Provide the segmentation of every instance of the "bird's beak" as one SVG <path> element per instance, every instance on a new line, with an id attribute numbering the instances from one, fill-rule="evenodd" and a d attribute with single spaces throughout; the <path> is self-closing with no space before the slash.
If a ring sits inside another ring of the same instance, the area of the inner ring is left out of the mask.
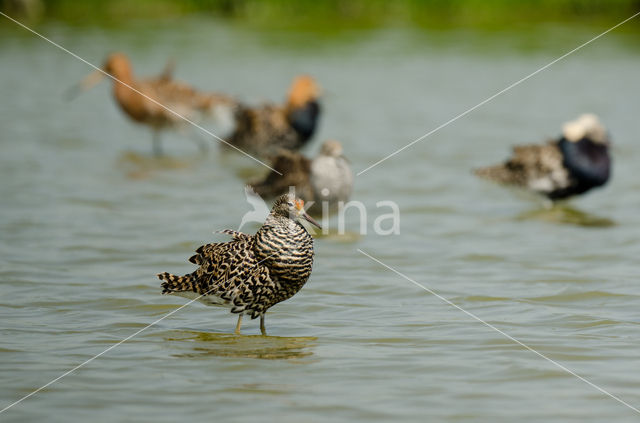
<path id="1" fill-rule="evenodd" d="M 104 78 L 105 74 L 99 70 L 95 70 L 78 83 L 74 85 L 67 90 L 66 97 L 70 100 L 75 99 L 79 94 L 92 88 L 100 82 Z"/>
<path id="2" fill-rule="evenodd" d="M 79 84 L 80 88 L 84 91 L 90 89 L 96 85 L 105 77 L 105 73 L 100 70 L 95 70 L 84 78 Z"/>
<path id="3" fill-rule="evenodd" d="M 304 201 L 300 199 L 301 200 L 297 200 L 295 205 L 297 210 L 298 210 L 298 216 L 301 217 L 307 221 L 314 225 L 320 229 L 322 229 L 319 223 L 305 212 L 304 207 Z"/>
<path id="4" fill-rule="evenodd" d="M 322 229 L 322 228 L 318 222 L 305 212 L 303 211 L 301 211 L 301 217 L 315 226 L 320 229 Z"/>

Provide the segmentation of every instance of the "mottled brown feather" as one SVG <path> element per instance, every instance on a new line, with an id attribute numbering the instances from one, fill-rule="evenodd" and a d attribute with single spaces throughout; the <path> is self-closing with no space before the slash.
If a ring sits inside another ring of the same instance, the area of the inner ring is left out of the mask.
<path id="1" fill-rule="evenodd" d="M 556 141 L 550 141 L 546 144 L 540 145 L 527 145 L 514 147 L 512 157 L 502 164 L 478 169 L 474 172 L 480 177 L 503 184 L 530 188 L 537 191 L 546 192 L 565 187 L 569 182 L 569 177 L 563 165 L 563 157 Z"/>
<path id="2" fill-rule="evenodd" d="M 306 202 L 313 200 L 313 193 L 310 180 L 311 160 L 307 158 L 302 154 L 298 152 L 287 150 L 281 150 L 272 161 L 271 166 L 274 170 L 270 171 L 263 179 L 251 182 L 250 185 L 259 196 L 269 198 L 281 195 L 288 192 L 290 187 L 294 187 L 296 195 L 301 198 Z"/>
<path id="3" fill-rule="evenodd" d="M 236 129 L 227 141 L 231 144 L 246 152 L 264 157 L 272 156 L 282 149 L 294 150 L 300 147 L 302 143 L 299 136 L 287 119 L 287 111 L 284 107 L 272 104 L 266 104 L 261 107 L 254 108 L 246 107 L 239 107 L 236 112 Z"/>

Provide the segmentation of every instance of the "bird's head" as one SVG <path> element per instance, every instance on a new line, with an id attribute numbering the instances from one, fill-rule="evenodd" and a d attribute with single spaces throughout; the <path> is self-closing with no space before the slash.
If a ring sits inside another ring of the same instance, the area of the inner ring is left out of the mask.
<path id="1" fill-rule="evenodd" d="M 601 144 L 605 145 L 609 144 L 609 138 L 607 130 L 601 123 L 598 117 L 594 114 L 588 113 L 590 114 L 584 114 L 572 121 L 567 122 L 563 126 L 563 135 L 566 140 L 573 142 L 577 142 L 585 138 L 586 138 L 597 144 Z"/>
<path id="2" fill-rule="evenodd" d="M 302 75 L 296 77 L 293 81 L 288 94 L 287 105 L 290 108 L 299 108 L 305 106 L 308 102 L 317 101 L 321 93 L 320 87 L 312 77 L 308 75 Z"/>
<path id="3" fill-rule="evenodd" d="M 131 72 L 131 65 L 129 59 L 124 53 L 116 52 L 108 55 L 103 65 L 102 69 L 107 73 L 117 78 L 120 78 L 120 76 L 130 74 Z"/>
<path id="4" fill-rule="evenodd" d="M 323 144 L 319 153 L 324 156 L 336 157 L 340 157 L 343 153 L 343 149 L 342 145 L 339 141 L 333 140 L 326 140 Z"/>
<path id="5" fill-rule="evenodd" d="M 119 80 L 125 80 L 122 82 L 129 83 L 132 74 L 131 67 L 129 60 L 125 54 L 121 53 L 111 53 L 105 61 L 101 69 L 97 69 L 88 75 L 78 83 L 73 86 L 68 90 L 67 97 L 70 99 L 74 99 L 79 94 L 92 88 L 104 79 L 105 73 Z"/>
<path id="6" fill-rule="evenodd" d="M 292 193 L 288 193 L 279 197 L 274 204 L 271 213 L 276 216 L 288 218 L 292 220 L 296 220 L 303 219 L 309 222 L 315 226 L 321 229 L 320 224 L 307 214 L 304 208 L 304 200 L 295 197 Z"/>

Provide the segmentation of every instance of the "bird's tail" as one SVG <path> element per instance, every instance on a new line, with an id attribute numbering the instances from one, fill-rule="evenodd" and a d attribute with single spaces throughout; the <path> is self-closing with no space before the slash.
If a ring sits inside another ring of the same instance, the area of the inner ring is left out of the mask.
<path id="1" fill-rule="evenodd" d="M 474 170 L 474 174 L 479 177 L 485 179 L 500 183 L 506 183 L 510 181 L 511 173 L 508 168 L 501 164 L 502 165 L 497 165 L 488 167 L 480 168 Z"/>
<path id="2" fill-rule="evenodd" d="M 159 279 L 163 281 L 161 285 L 162 289 L 162 294 L 170 294 L 178 292 L 192 291 L 195 292 L 197 291 L 195 282 L 195 278 L 193 274 L 190 274 L 182 276 L 178 276 L 165 272 L 157 275 Z"/>

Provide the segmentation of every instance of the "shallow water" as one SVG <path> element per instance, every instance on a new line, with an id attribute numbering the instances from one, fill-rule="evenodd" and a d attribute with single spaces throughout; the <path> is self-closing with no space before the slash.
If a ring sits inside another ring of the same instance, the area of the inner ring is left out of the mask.
<path id="1" fill-rule="evenodd" d="M 638 420 L 635 412 L 358 252 L 365 252 L 637 408 L 640 404 L 638 256 L 640 248 L 637 118 L 640 95 L 637 74 L 640 59 L 637 36 L 614 32 L 357 178 L 354 197 L 368 205 L 368 234 L 359 236 L 357 214 L 348 215 L 348 235 L 318 237 L 313 277 L 298 296 L 273 308 L 266 317 L 268 337 L 259 336 L 258 322 L 245 319 L 242 336 L 232 335 L 236 319 L 226 311 L 193 304 L 175 312 L 61 380 L 0 415 L 2 421 L 296 421 L 527 421 L 590 422 Z M 246 210 L 241 179 L 260 172 L 252 161 L 215 152 L 201 156 L 185 134 L 168 134 L 163 141 L 170 158 L 152 159 L 150 132 L 124 120 L 104 84 L 70 103 L 63 100 L 64 90 L 87 73 L 88 67 L 52 46 L 4 23 L 0 24 L 0 180 L 0 279 L 3 288 L 0 294 L 0 407 L 6 406 L 183 305 L 186 300 L 160 296 L 158 272 L 186 273 L 193 268 L 186 260 L 199 244 L 222 238 L 211 231 L 236 227 Z M 465 31 L 415 32 L 407 30 L 358 31 L 335 34 L 256 32 L 214 21 L 195 19 L 104 29 L 47 25 L 38 29 L 92 63 L 100 63 L 108 50 L 129 52 L 140 75 L 157 73 L 169 55 L 178 60 L 177 77 L 203 88 L 224 90 L 253 101 L 282 98 L 290 79 L 299 72 L 311 72 L 323 84 L 325 112 L 311 154 L 329 137 L 341 140 L 356 172 L 361 170 L 597 34 L 600 28 L 550 28 L 477 34 Z M 556 135 L 562 122 L 588 110 L 599 113 L 614 139 L 614 176 L 609 186 L 549 211 L 543 204 L 475 179 L 469 169 L 504 159 L 513 143 L 534 142 Z M 397 201 L 401 211 L 401 235 L 379 236 L 372 232 L 374 218 L 389 211 L 375 206 L 381 200 Z"/>

